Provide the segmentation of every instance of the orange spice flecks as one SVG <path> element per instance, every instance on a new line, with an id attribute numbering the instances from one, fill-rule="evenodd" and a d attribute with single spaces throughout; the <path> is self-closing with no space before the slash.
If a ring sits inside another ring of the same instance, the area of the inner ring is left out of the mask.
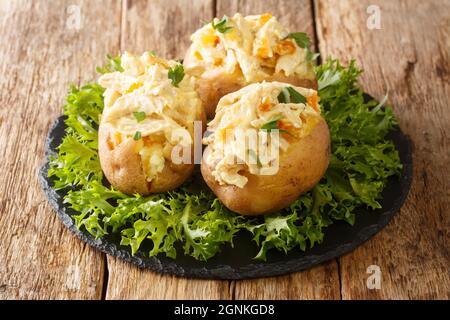
<path id="1" fill-rule="evenodd" d="M 267 38 L 262 38 L 256 51 L 256 56 L 262 59 L 264 59 L 269 57 L 270 49 L 268 45 L 268 41 Z"/>
<path id="2" fill-rule="evenodd" d="M 199 51 L 195 51 L 194 55 L 197 59 L 198 60 L 203 60 L 203 57 Z"/>
<path id="3" fill-rule="evenodd" d="M 214 47 L 216 47 L 220 42 L 220 38 L 216 36 L 216 38 L 214 40 Z"/>
<path id="4" fill-rule="evenodd" d="M 115 132 L 112 136 L 110 134 L 108 137 L 107 142 L 106 140 L 109 150 L 113 150 L 114 148 L 122 143 L 122 136 L 119 132 Z"/>
<path id="5" fill-rule="evenodd" d="M 274 52 L 280 55 L 281 56 L 282 55 L 291 54 L 295 52 L 296 50 L 295 44 L 289 39 L 286 39 L 279 41 L 274 48 Z"/>
<path id="6" fill-rule="evenodd" d="M 221 58 L 214 58 L 214 66 L 221 66 L 223 63 L 223 59 Z"/>
<path id="7" fill-rule="evenodd" d="M 232 124 L 229 125 L 225 128 L 219 130 L 219 140 L 222 141 L 226 141 L 227 131 L 228 130 L 230 130 L 234 128 L 234 125 L 230 125 Z"/>
<path id="8" fill-rule="evenodd" d="M 109 150 L 113 150 L 115 146 L 113 142 L 112 142 L 110 137 L 109 136 L 107 140 L 106 140 L 108 147 Z"/>
<path id="9" fill-rule="evenodd" d="M 282 132 L 281 134 L 283 137 L 284 138 L 288 140 L 288 141 L 295 136 L 298 130 L 298 129 L 294 127 L 291 123 L 279 120 L 277 123 L 277 125 L 280 131 L 282 130 L 287 132 Z"/>
<path id="10" fill-rule="evenodd" d="M 262 98 L 262 100 L 259 106 L 258 107 L 260 111 L 265 112 L 269 111 L 271 106 L 270 99 L 270 97 L 269 97 L 265 96 L 267 97 Z"/>
<path id="11" fill-rule="evenodd" d="M 269 48 L 265 47 L 259 47 L 257 50 L 257 57 L 264 59 L 268 57 L 269 55 Z"/>
<path id="12" fill-rule="evenodd" d="M 311 106 L 312 106 L 315 111 L 319 112 L 319 97 L 316 91 L 313 95 L 307 97 L 307 103 Z"/>
<path id="13" fill-rule="evenodd" d="M 154 144 L 160 144 L 164 142 L 165 140 L 163 136 L 159 134 L 155 134 L 157 135 L 153 135 L 142 137 L 141 141 L 142 140 L 145 146 L 150 146 Z"/>
<path id="14" fill-rule="evenodd" d="M 266 14 L 262 14 L 259 19 L 259 22 L 261 26 L 263 25 L 272 18 L 272 15 L 268 13 L 264 13 Z"/>
<path id="15" fill-rule="evenodd" d="M 277 54 L 275 54 L 271 57 L 269 57 L 261 60 L 261 66 L 271 68 L 275 68 L 277 61 L 279 57 L 279 55 Z"/>
<path id="16" fill-rule="evenodd" d="M 139 88 L 143 86 L 143 83 L 137 82 L 138 83 L 133 83 L 125 93 L 130 93 Z"/>
<path id="17" fill-rule="evenodd" d="M 122 143 L 122 136 L 120 132 L 115 132 L 114 136 L 115 144 L 118 145 Z"/>
<path id="18" fill-rule="evenodd" d="M 213 34 L 206 34 L 202 36 L 201 41 L 206 45 L 211 45 L 215 47 L 216 46 L 220 43 L 220 39 L 217 35 Z"/>

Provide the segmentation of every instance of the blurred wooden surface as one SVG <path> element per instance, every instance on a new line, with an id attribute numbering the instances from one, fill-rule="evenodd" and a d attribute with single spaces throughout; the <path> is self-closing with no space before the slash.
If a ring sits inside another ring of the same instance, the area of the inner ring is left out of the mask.
<path id="1" fill-rule="evenodd" d="M 332 0 L 316 1 L 203 0 L 199 1 L 171 0 L 112 0 L 106 1 L 68 0 L 52 2 L 41 0 L 0 0 L 0 73 L 0 229 L 0 299 L 228 299 L 309 299 L 450 298 L 449 259 L 450 172 L 446 164 L 449 159 L 449 116 L 447 102 L 450 97 L 450 3 L 445 1 Z M 348 61 L 352 56 L 366 70 L 360 82 L 366 91 L 380 99 L 387 91 L 403 131 L 410 135 L 414 144 L 414 182 L 409 198 L 395 219 L 374 238 L 348 255 L 303 272 L 280 277 L 243 281 L 217 281 L 191 280 L 159 275 L 133 266 L 93 250 L 70 234 L 59 221 L 41 191 L 37 179 L 37 170 L 43 163 L 44 142 L 49 126 L 59 114 L 68 85 L 81 83 L 95 78 L 94 69 L 108 52 L 155 50 L 160 55 L 171 58 L 181 57 L 189 44 L 189 35 L 205 20 L 236 12 L 246 14 L 273 13 L 291 30 L 308 32 L 323 57 L 330 55 Z M 368 290 L 366 268 L 371 265 L 379 265 L 382 273 L 381 290 Z M 379 7 L 381 29 L 368 29 L 367 22 Z M 80 13 L 79 26 L 76 19 L 77 9 Z"/>
<path id="2" fill-rule="evenodd" d="M 343 299 L 412 299 L 433 299 L 450 297 L 449 269 L 450 265 L 449 236 L 450 228 L 450 170 L 448 165 L 450 152 L 449 112 L 450 86 L 450 1 L 337 1 L 329 0 L 317 2 L 315 11 L 318 17 L 318 36 L 320 52 L 324 56 L 332 55 L 346 61 L 351 57 L 356 59 L 365 71 L 361 80 L 363 88 L 375 97 L 381 99 L 387 92 L 402 130 L 412 138 L 414 149 L 413 155 L 414 179 L 408 200 L 390 224 L 370 241 L 350 254 L 339 259 Z M 370 290 L 364 285 L 367 277 L 366 269 L 371 264 L 380 266 L 382 274 L 381 290 Z M 381 30 L 366 28 L 367 15 L 366 10 L 372 4 L 379 4 Z"/>

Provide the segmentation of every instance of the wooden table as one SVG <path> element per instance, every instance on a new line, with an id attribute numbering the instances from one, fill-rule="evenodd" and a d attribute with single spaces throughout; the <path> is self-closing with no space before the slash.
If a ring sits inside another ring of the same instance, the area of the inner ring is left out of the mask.
<path id="1" fill-rule="evenodd" d="M 178 0 L 101 0 L 18 1 L 0 0 L 0 299 L 200 299 L 397 299 L 450 299 L 449 260 L 450 205 L 449 132 L 450 66 L 450 1 L 336 0 L 312 1 L 305 0 L 267 1 L 211 0 L 194 1 Z M 135 52 L 154 49 L 159 55 L 170 58 L 181 57 L 189 44 L 189 35 L 207 19 L 236 12 L 247 14 L 271 12 L 293 31 L 307 31 L 323 58 L 331 55 L 345 62 L 354 57 L 365 70 L 361 83 L 366 91 L 380 99 L 387 91 L 401 128 L 411 137 L 414 147 L 414 182 L 406 203 L 391 223 L 371 240 L 351 253 L 304 272 L 278 277 L 244 281 L 214 281 L 192 280 L 161 275 L 137 268 L 93 249 L 73 236 L 60 222 L 41 191 L 37 177 L 37 169 L 43 164 L 44 142 L 49 127 L 59 114 L 68 86 L 95 79 L 95 66 L 101 64 L 106 53 L 116 54 L 125 50 Z M 382 277 L 381 289 L 369 290 L 366 285 L 369 265 L 380 265 Z M 380 30 L 376 21 L 377 8 L 380 14 Z"/>

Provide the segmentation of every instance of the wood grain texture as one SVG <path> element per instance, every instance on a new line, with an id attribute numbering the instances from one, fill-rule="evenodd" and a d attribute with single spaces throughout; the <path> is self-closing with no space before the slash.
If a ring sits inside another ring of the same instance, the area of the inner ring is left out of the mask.
<path id="1" fill-rule="evenodd" d="M 306 32 L 312 40 L 313 44 L 312 49 L 314 49 L 315 43 L 314 21 L 312 7 L 312 1 L 308 0 L 267 0 L 263 1 L 257 0 L 217 0 L 216 5 L 216 16 L 221 17 L 224 15 L 232 16 L 236 13 L 240 13 L 244 15 L 253 15 L 257 14 L 270 13 L 275 16 L 278 20 L 292 32 Z"/>
<path id="2" fill-rule="evenodd" d="M 213 1 L 187 1 L 181 0 L 159 1 L 148 1 L 126 0 L 123 5 L 122 26 L 122 51 L 140 52 L 155 49 L 158 55 L 168 58 L 177 58 L 182 57 L 190 42 L 190 34 L 202 25 L 201 20 L 211 20 L 213 15 Z M 129 264 L 118 260 L 112 257 L 108 257 L 109 278 L 106 299 L 227 299 L 231 297 L 228 281 L 216 281 L 194 280 L 165 276 L 146 270 L 141 270 Z"/>
<path id="3" fill-rule="evenodd" d="M 43 163 L 45 137 L 50 125 L 61 113 L 61 106 L 69 84 L 93 78 L 95 65 L 101 61 L 106 52 L 118 50 L 117 34 L 120 8 L 115 1 L 108 1 L 108 5 L 90 1 L 13 1 L 1 0 L 0 5 L 0 30 L 2 47 L 0 56 L 0 160 L 0 299 L 100 299 L 102 291 L 104 264 L 104 255 L 75 238 L 60 222 L 40 188 L 37 176 L 38 170 Z M 77 29 L 72 20 L 68 21 L 79 8 L 81 26 Z"/>
<path id="4" fill-rule="evenodd" d="M 238 300 L 245 299 L 256 299 L 258 300 L 271 299 L 279 300 L 286 299 L 296 300 L 301 299 L 330 299 L 335 300 L 340 299 L 340 294 L 339 279 L 336 260 L 335 259 L 308 270 L 283 276 L 259 279 L 237 281 L 233 283 L 234 290 L 234 298 Z"/>
<path id="5" fill-rule="evenodd" d="M 447 165 L 450 155 L 448 99 L 450 94 L 450 3 L 445 1 L 329 0 L 314 1 L 314 11 L 310 1 L 205 0 L 201 1 L 169 0 L 105 0 L 99 1 L 77 0 L 46 1 L 42 0 L 0 0 L 0 29 L 2 48 L 0 52 L 0 209 L 0 299 L 101 299 L 106 292 L 106 299 L 340 299 L 405 299 L 450 298 L 449 264 L 450 198 L 450 170 Z M 303 272 L 280 277 L 241 281 L 211 281 L 186 279 L 159 275 L 97 252 L 73 236 L 61 223 L 41 192 L 37 178 L 37 170 L 43 163 L 44 142 L 49 126 L 61 112 L 61 106 L 69 84 L 77 84 L 96 79 L 94 69 L 108 52 L 116 54 L 122 51 L 140 52 L 154 49 L 159 55 L 170 58 L 181 58 L 189 44 L 189 35 L 213 16 L 231 15 L 237 12 L 245 14 L 274 13 L 291 31 L 306 31 L 314 40 L 315 26 L 322 58 L 330 54 L 345 62 L 354 57 L 365 70 L 361 82 L 366 91 L 380 99 L 387 91 L 402 129 L 411 136 L 414 146 L 414 183 L 407 202 L 393 222 L 373 239 L 348 255 Z M 380 290 L 367 290 L 367 268 L 371 265 L 381 266 L 382 281 Z M 381 30 L 369 30 L 366 26 L 368 5 L 377 5 L 381 10 Z M 73 18 L 79 8 L 81 28 L 73 28 Z"/>
<path id="6" fill-rule="evenodd" d="M 167 275 L 163 275 L 144 270 L 116 258 L 108 257 L 109 283 L 106 294 L 106 299 L 140 299 L 144 300 L 151 299 L 184 299 L 188 300 L 207 299 L 218 299 L 229 300 L 231 297 L 231 293 L 229 281 L 213 281 L 181 278 Z"/>
<path id="7" fill-rule="evenodd" d="M 156 54 L 167 59 L 182 59 L 190 43 L 190 35 L 205 23 L 201 21 L 208 21 L 212 19 L 214 9 L 212 0 L 198 0 L 194 1 L 172 0 L 123 0 L 123 7 L 121 47 L 123 51 L 129 51 L 139 53 L 145 51 L 155 50 Z"/>
<path id="8" fill-rule="evenodd" d="M 307 271 L 286 276 L 253 280 L 233 281 L 232 286 L 235 299 L 340 299 L 339 284 L 339 275 L 336 261 L 334 260 Z M 218 0 L 216 16 L 220 17 L 226 14 L 230 16 L 237 12 L 244 15 L 259 14 L 269 12 L 278 18 L 282 24 L 292 31 L 300 31 L 305 32 L 309 35 L 313 42 L 313 49 L 315 45 L 313 13 L 310 0 L 299 0 L 276 1 L 274 0 L 265 1 L 251 0 L 242 1 L 238 0 Z"/>
<path id="9" fill-rule="evenodd" d="M 353 56 L 365 70 L 361 82 L 364 90 L 378 98 L 382 98 L 387 91 L 401 128 L 411 137 L 414 147 L 413 157 L 414 171 L 413 185 L 408 200 L 399 213 L 389 225 L 373 239 L 353 252 L 339 259 L 341 274 L 343 299 L 446 299 L 450 298 L 449 255 L 450 210 L 449 129 L 450 118 L 448 106 L 450 95 L 450 2 L 413 0 L 403 1 L 374 0 L 356 1 L 336 1 L 329 0 L 316 2 L 317 27 L 321 56 L 333 55 L 347 62 Z M 382 279 L 380 290 L 370 290 L 366 288 L 367 270 L 368 265 L 377 265 L 381 267 Z M 365 26 L 369 15 L 366 11 L 369 5 L 378 5 L 381 15 L 381 29 L 370 30 Z"/>

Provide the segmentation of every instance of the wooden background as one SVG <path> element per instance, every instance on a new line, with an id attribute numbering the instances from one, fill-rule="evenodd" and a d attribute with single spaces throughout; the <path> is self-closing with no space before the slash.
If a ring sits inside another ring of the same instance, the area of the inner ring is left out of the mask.
<path id="1" fill-rule="evenodd" d="M 450 299 L 449 261 L 450 201 L 449 141 L 450 57 L 450 1 L 336 0 L 311 1 L 307 0 L 267 1 L 211 0 L 121 0 L 64 0 L 54 1 L 0 0 L 0 299 L 161 299 L 210 299 L 439 299 Z M 142 270 L 94 250 L 76 238 L 61 224 L 40 189 L 37 177 L 38 168 L 43 164 L 44 142 L 49 126 L 58 117 L 69 84 L 79 84 L 95 78 L 95 66 L 101 64 L 106 53 L 116 54 L 125 50 L 136 52 L 154 49 L 159 55 L 171 58 L 181 57 L 188 45 L 190 33 L 201 26 L 201 20 L 236 12 L 247 14 L 271 12 L 293 31 L 307 31 L 323 57 L 330 55 L 347 61 L 353 56 L 365 70 L 361 82 L 367 92 L 378 98 L 388 92 L 401 128 L 411 137 L 414 145 L 414 182 L 407 202 L 391 223 L 370 241 L 351 253 L 304 272 L 278 277 L 246 281 L 212 281 L 190 280 L 161 275 Z M 367 267 L 374 264 L 381 267 L 382 281 L 380 290 L 369 290 L 366 285 Z M 378 5 L 381 13 L 381 29 L 367 29 L 366 22 L 370 15 L 367 11 L 369 5 Z M 78 8 L 81 14 L 81 27 L 74 30 L 71 18 Z"/>

